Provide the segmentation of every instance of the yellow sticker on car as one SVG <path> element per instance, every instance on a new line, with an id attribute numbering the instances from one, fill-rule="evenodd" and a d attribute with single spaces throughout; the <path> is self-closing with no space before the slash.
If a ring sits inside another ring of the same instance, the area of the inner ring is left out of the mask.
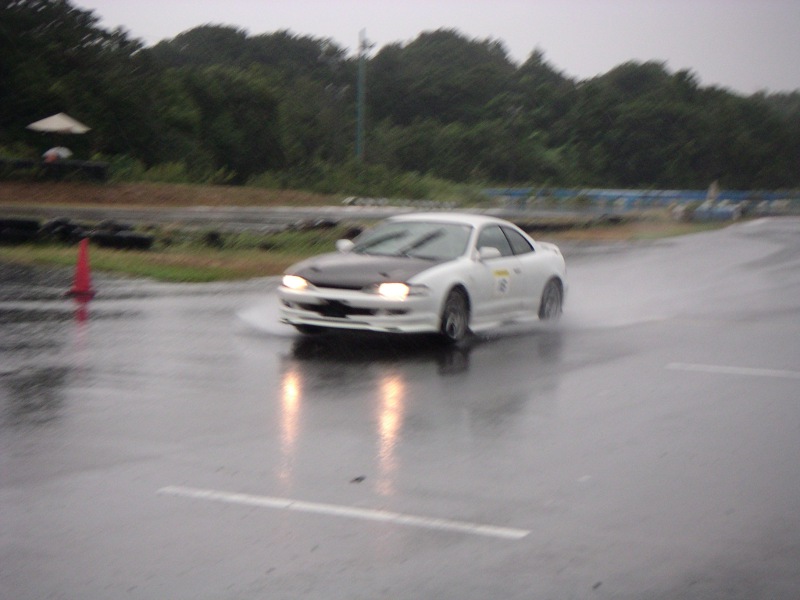
<path id="1" fill-rule="evenodd" d="M 500 270 L 494 270 L 493 274 L 495 282 L 494 290 L 495 294 L 500 296 L 508 294 L 510 290 L 510 272 L 504 268 Z"/>

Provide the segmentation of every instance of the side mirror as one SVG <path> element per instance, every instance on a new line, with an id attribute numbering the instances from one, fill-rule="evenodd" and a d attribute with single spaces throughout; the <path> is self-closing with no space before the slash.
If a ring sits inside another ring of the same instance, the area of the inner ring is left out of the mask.
<path id="1" fill-rule="evenodd" d="M 342 253 L 346 253 L 350 251 L 354 246 L 353 240 L 345 239 L 340 239 L 336 241 L 335 246 L 338 251 Z"/>
<path id="2" fill-rule="evenodd" d="M 501 257 L 501 253 L 499 249 L 492 247 L 488 247 L 484 246 L 479 249 L 478 256 L 480 261 L 483 261 L 495 258 Z"/>

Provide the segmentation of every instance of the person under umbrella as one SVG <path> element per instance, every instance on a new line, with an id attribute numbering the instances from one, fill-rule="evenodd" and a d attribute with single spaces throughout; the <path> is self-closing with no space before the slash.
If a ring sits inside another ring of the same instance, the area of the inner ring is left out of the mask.
<path id="1" fill-rule="evenodd" d="M 49 149 L 43 153 L 42 157 L 46 163 L 50 163 L 58 161 L 63 159 L 67 159 L 73 154 L 69 148 L 62 146 L 57 146 Z"/>

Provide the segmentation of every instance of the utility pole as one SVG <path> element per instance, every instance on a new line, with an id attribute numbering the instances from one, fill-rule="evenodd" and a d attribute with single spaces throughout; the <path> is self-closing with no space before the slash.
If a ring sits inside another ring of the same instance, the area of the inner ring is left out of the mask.
<path id="1" fill-rule="evenodd" d="M 364 141 L 365 133 L 365 128 L 364 124 L 365 116 L 366 58 L 367 51 L 371 48 L 366 38 L 365 29 L 361 29 L 359 36 L 358 71 L 357 92 L 357 121 L 356 144 L 356 157 L 358 161 L 363 162 L 364 158 L 365 145 Z"/>

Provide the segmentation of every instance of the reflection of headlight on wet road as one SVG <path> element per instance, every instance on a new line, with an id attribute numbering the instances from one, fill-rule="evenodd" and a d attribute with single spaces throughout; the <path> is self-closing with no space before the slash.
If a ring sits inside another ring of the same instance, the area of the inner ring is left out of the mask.
<path id="1" fill-rule="evenodd" d="M 402 414 L 404 395 L 404 381 L 397 375 L 385 375 L 380 382 L 381 401 L 380 430 L 382 442 L 382 450 L 389 451 L 396 443 L 397 434 L 400 425 Z"/>
<path id="2" fill-rule="evenodd" d="M 300 383 L 300 379 L 298 375 L 295 371 L 291 370 L 284 373 L 282 384 L 282 396 L 284 408 L 295 408 L 299 400 L 301 391 Z"/>
<path id="3" fill-rule="evenodd" d="M 301 377 L 295 369 L 289 369 L 283 373 L 281 384 L 281 417 L 280 421 L 281 431 L 281 462 L 278 475 L 281 480 L 286 482 L 290 479 L 293 468 L 295 447 L 298 434 L 298 428 L 299 412 L 302 393 Z"/>
<path id="4" fill-rule="evenodd" d="M 379 382 L 380 406 L 378 418 L 379 430 L 379 458 L 381 475 L 377 490 L 382 494 L 387 495 L 393 492 L 392 478 L 396 467 L 395 449 L 399 440 L 399 434 L 403 421 L 405 397 L 405 383 L 400 375 L 393 373 L 387 373 L 381 377 Z"/>

